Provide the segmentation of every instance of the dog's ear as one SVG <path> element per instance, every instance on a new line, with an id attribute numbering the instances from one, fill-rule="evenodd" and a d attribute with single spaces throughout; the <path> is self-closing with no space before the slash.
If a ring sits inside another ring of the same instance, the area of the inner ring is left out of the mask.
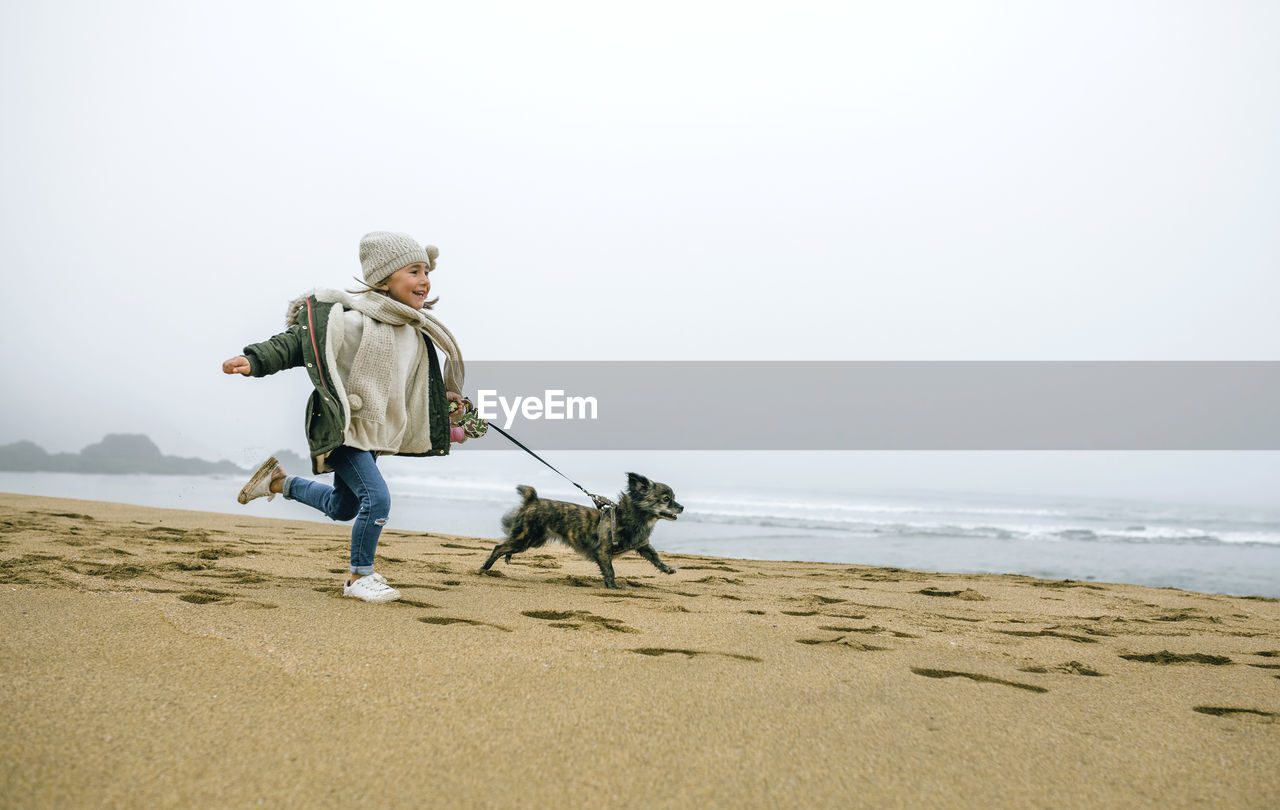
<path id="1" fill-rule="evenodd" d="M 645 494 L 651 486 L 651 481 L 644 476 L 633 472 L 628 472 L 628 489 L 638 494 Z"/>

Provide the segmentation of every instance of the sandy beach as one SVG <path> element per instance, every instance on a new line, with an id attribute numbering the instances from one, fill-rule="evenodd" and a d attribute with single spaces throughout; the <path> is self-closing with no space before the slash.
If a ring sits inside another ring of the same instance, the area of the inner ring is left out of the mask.
<path id="1" fill-rule="evenodd" d="M 0 494 L 0 669 L 4 677 L 0 805 L 7 807 L 131 807 L 348 806 L 358 802 L 394 807 L 1129 807 L 1274 807 L 1280 805 L 1280 601 L 1111 584 L 933 573 L 835 564 L 768 562 L 663 554 L 679 572 L 667 577 L 633 554 L 615 561 L 622 591 L 603 589 L 596 567 L 555 544 L 476 573 L 495 540 L 388 530 L 379 548 L 378 568 L 406 598 L 376 606 L 340 597 L 349 536 L 345 526 Z"/>

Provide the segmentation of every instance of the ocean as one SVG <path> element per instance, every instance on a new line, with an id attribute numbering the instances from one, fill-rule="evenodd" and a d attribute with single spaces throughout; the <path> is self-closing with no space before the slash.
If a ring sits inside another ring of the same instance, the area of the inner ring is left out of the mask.
<path id="1" fill-rule="evenodd" d="M 1114 499 L 1013 494 L 899 491 L 869 493 L 800 485 L 711 485 L 717 476 L 690 475 L 695 481 L 675 487 L 685 510 L 679 521 L 656 526 L 653 543 L 660 551 L 755 559 L 835 562 L 962 573 L 1010 573 L 1045 578 L 1128 583 L 1223 594 L 1280 597 L 1280 510 L 1261 507 L 1176 504 Z M 441 466 L 405 458 L 381 461 L 393 494 L 391 528 L 497 538 L 501 514 L 517 502 L 514 483 L 534 484 L 541 496 L 587 502 L 571 484 L 524 456 L 474 453 L 469 461 Z M 102 475 L 0 472 L 0 491 L 208 511 L 327 521 L 308 507 L 278 498 L 242 506 L 234 500 L 243 476 Z M 584 464 L 579 456 L 575 467 L 586 467 L 593 483 L 618 476 L 610 459 L 600 465 Z M 612 488 L 592 490 L 614 498 L 624 481 L 618 479 Z M 654 475 L 674 482 L 680 475 Z"/>

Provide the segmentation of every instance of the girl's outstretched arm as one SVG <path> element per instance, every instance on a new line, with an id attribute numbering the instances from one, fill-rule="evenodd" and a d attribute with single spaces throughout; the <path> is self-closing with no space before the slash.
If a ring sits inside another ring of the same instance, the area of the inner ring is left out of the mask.
<path id="1" fill-rule="evenodd" d="M 304 340 L 302 336 L 306 327 L 295 323 L 289 329 L 262 342 L 244 347 L 242 356 L 233 360 L 247 360 L 249 367 L 248 372 L 237 369 L 227 373 L 240 373 L 258 377 L 270 375 L 289 368 L 298 367 L 304 365 L 303 346 Z"/>
<path id="2" fill-rule="evenodd" d="M 226 360 L 222 365 L 222 369 L 225 374 L 241 374 L 247 376 L 251 374 L 251 366 L 247 357 L 241 355 Z"/>

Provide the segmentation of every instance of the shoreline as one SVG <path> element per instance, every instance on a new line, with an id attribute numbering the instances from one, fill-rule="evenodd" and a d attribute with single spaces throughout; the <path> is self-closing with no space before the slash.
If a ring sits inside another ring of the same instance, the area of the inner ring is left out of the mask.
<path id="1" fill-rule="evenodd" d="M 1258 513 L 1204 515 L 1204 521 L 1185 514 L 1149 513 L 1150 506 L 1132 502 L 1124 516 L 1091 511 L 1105 504 L 1018 503 L 1014 501 L 859 502 L 853 510 L 861 514 L 871 511 L 870 521 L 848 526 L 824 524 L 822 516 L 796 523 L 796 508 L 770 516 L 717 518 L 700 496 L 684 502 L 691 510 L 677 523 L 663 524 L 656 540 L 659 550 L 740 559 L 842 563 L 978 574 L 1007 573 L 1042 578 L 1136 584 L 1226 595 L 1280 597 L 1280 542 L 1220 542 L 1179 541 L 1181 535 L 1261 531 L 1268 538 L 1280 541 L 1280 524 Z M 332 527 L 333 523 L 307 506 L 279 499 L 238 505 L 234 497 L 244 478 L 137 476 L 86 476 L 51 474 L 18 480 L 0 472 L 0 491 L 58 497 L 68 492 L 84 493 L 83 498 L 147 506 L 293 519 Z M 458 499 L 445 492 L 424 494 L 391 479 L 394 506 L 391 528 L 493 538 L 500 535 L 500 516 L 515 503 L 515 489 L 484 487 Z M 1045 536 L 1027 536 L 1038 528 L 1019 525 L 1018 510 L 1027 508 L 1038 518 L 1064 508 L 1061 525 L 1039 526 Z M 1133 541 L 1114 542 L 1116 527 L 1124 534 L 1140 528 L 1152 535 Z M 544 495 L 577 501 L 577 495 L 547 487 Z M 1001 518 L 987 518 L 990 508 L 1010 510 Z M 1100 539 L 1096 533 L 1111 531 L 1113 539 Z M 900 518 L 902 508 L 915 513 Z M 544 482 L 534 482 L 543 494 Z"/>
<path id="2" fill-rule="evenodd" d="M 952 574 L 843 564 L 744 560 L 659 551 L 678 573 L 666 577 L 632 553 L 614 562 L 623 591 L 604 590 L 595 566 L 554 543 L 477 574 L 493 540 L 388 529 L 379 548 L 378 568 L 406 598 L 384 606 L 341 598 L 348 526 L 0 493 L 0 607 L 5 681 L 4 806 L 171 806 L 306 803 L 324 807 L 374 799 L 393 806 L 803 806 L 912 806 L 1132 805 L 1268 807 L 1280 798 L 1280 600 L 1002 574 Z"/>

